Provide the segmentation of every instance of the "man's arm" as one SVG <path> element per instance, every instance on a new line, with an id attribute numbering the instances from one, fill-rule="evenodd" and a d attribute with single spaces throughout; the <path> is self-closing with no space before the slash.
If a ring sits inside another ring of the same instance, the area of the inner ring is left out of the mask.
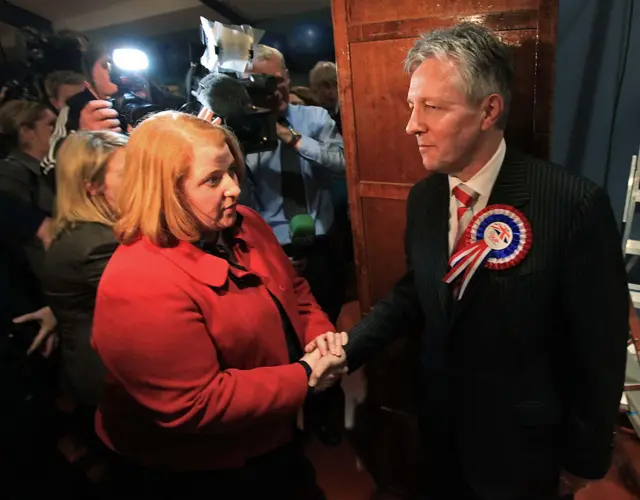
<path id="1" fill-rule="evenodd" d="M 239 199 L 239 204 L 249 207 L 256 211 L 261 212 L 262 206 L 259 200 L 256 175 L 258 174 L 252 169 L 257 169 L 258 165 L 259 155 L 257 154 L 247 155 L 245 162 L 245 174 L 241 186 L 241 193 Z"/>
<path id="2" fill-rule="evenodd" d="M 412 216 L 415 196 L 415 187 L 411 191 L 407 204 L 407 221 L 405 237 L 406 271 L 387 298 L 377 303 L 370 314 L 363 318 L 348 334 L 348 342 L 345 348 L 349 370 L 353 372 L 365 363 L 381 349 L 403 334 L 418 326 L 423 320 L 422 310 L 415 286 L 411 255 L 411 237 L 413 229 L 413 220 Z"/>
<path id="3" fill-rule="evenodd" d="M 323 124 L 319 129 L 314 138 L 303 134 L 294 147 L 300 156 L 309 161 L 315 165 L 328 169 L 333 175 L 343 177 L 346 170 L 344 152 L 344 144 L 335 122 L 324 109 L 320 118 Z M 285 139 L 285 143 L 290 142 Z"/>
<path id="4" fill-rule="evenodd" d="M 582 199 L 573 223 L 565 263 L 562 270 L 562 294 L 568 330 L 567 348 L 564 366 L 566 397 L 571 398 L 566 404 L 567 443 L 564 466 L 569 473 L 588 479 L 598 479 L 604 477 L 610 465 L 614 427 L 625 376 L 626 346 L 629 328 L 628 319 L 629 294 L 625 269 L 620 247 L 621 239 L 608 197 L 602 189 L 596 187 Z"/>

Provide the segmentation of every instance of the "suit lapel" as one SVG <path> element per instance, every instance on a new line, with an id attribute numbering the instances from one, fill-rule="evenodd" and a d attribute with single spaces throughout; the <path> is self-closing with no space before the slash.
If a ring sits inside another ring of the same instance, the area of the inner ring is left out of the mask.
<path id="1" fill-rule="evenodd" d="M 522 211 L 528 203 L 530 197 L 526 182 L 526 158 L 517 152 L 507 148 L 506 155 L 488 201 L 487 206 L 499 204 L 507 205 Z M 480 268 L 470 282 L 461 300 L 455 302 L 452 313 L 452 323 L 457 319 L 464 309 L 470 302 L 477 291 L 488 278 L 487 269 Z"/>
<path id="2" fill-rule="evenodd" d="M 433 282 L 437 283 L 437 293 L 443 313 L 448 317 L 451 303 L 451 293 L 448 285 L 442 281 L 442 277 L 447 273 L 448 266 L 449 198 L 449 186 L 447 176 L 438 174 L 438 179 L 434 179 L 426 193 L 424 203 L 425 244 L 429 258 L 428 267 L 434 278 Z M 417 224 L 423 224 L 418 219 Z"/>

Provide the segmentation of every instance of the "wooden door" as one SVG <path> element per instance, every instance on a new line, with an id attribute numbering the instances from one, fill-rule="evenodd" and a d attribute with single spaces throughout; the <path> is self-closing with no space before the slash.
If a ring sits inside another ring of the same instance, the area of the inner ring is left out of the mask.
<path id="1" fill-rule="evenodd" d="M 557 12 L 557 0 L 332 0 L 336 51 L 347 163 L 350 208 L 356 253 L 359 299 L 363 313 L 367 313 L 376 302 L 386 295 L 404 270 L 403 234 L 405 227 L 405 201 L 411 186 L 425 175 L 414 138 L 407 135 L 404 130 L 410 115 L 406 100 L 409 78 L 402 70 L 403 59 L 419 33 L 463 21 L 478 22 L 498 32 L 514 51 L 517 74 L 510 121 L 506 135 L 509 144 L 543 157 L 547 157 L 550 140 L 551 116 Z M 412 491 L 415 484 L 419 446 L 418 442 L 414 392 L 417 357 L 416 336 L 408 332 L 401 340 L 368 365 L 369 391 L 367 401 L 359 413 L 356 428 L 360 451 L 369 470 L 381 487 L 402 492 Z"/>

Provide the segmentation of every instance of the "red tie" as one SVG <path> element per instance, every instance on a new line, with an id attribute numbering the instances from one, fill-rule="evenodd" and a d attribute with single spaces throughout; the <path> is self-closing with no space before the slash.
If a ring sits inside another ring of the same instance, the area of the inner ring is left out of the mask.
<path id="1" fill-rule="evenodd" d="M 452 192 L 457 201 L 457 210 L 458 228 L 454 248 L 451 255 L 453 255 L 462 248 L 465 242 L 464 233 L 469 223 L 473 217 L 473 212 L 472 207 L 478 198 L 479 194 L 464 184 L 459 184 L 453 188 Z M 451 292 L 454 298 L 457 297 L 460 286 L 460 280 L 458 277 L 452 284 Z"/>
<path id="2" fill-rule="evenodd" d="M 459 184 L 453 188 L 452 192 L 457 201 L 457 210 L 458 228 L 456 238 L 452 255 L 459 251 L 464 242 L 463 234 L 473 216 L 473 212 L 472 208 L 475 202 L 477 201 L 479 194 L 464 184 Z"/>

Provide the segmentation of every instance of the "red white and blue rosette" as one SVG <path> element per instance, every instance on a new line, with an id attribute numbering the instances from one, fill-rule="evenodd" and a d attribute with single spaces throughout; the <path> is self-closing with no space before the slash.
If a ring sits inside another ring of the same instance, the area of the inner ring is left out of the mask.
<path id="1" fill-rule="evenodd" d="M 530 223 L 522 213 L 509 205 L 491 205 L 479 212 L 471 221 L 463 237 L 465 243 L 450 257 L 449 264 L 451 269 L 443 279 L 447 283 L 452 283 L 461 276 L 462 280 L 460 284 L 457 299 L 462 297 L 470 281 L 478 269 L 483 266 L 493 270 L 501 270 L 516 266 L 524 259 L 532 245 L 532 233 Z"/>

